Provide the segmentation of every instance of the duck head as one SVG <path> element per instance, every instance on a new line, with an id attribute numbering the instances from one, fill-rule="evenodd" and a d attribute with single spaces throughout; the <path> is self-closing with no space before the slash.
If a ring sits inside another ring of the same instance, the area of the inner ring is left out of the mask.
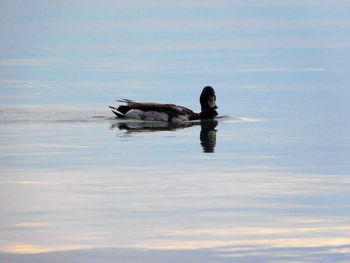
<path id="1" fill-rule="evenodd" d="M 210 86 L 207 86 L 203 88 L 200 98 L 201 110 L 201 118 L 213 118 L 218 115 L 218 114 L 215 109 L 217 109 L 216 102 L 216 97 L 214 89 Z"/>

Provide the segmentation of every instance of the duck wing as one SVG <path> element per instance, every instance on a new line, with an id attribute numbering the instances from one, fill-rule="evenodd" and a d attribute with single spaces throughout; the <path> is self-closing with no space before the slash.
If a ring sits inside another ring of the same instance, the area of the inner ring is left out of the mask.
<path id="1" fill-rule="evenodd" d="M 175 117 L 181 115 L 191 116 L 196 114 L 191 110 L 185 107 L 176 105 L 174 104 L 165 104 L 149 102 L 138 102 L 126 99 L 120 99 L 119 102 L 123 102 L 127 104 L 131 109 L 136 109 L 144 111 L 152 111 L 163 112 L 169 114 L 169 116 Z"/>

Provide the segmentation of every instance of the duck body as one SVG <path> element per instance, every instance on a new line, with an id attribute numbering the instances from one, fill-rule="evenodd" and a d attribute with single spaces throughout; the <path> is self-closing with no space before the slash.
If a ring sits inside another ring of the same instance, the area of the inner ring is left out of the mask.
<path id="1" fill-rule="evenodd" d="M 108 106 L 118 118 L 137 119 L 135 120 L 152 121 L 177 122 L 183 122 L 202 119 L 210 119 L 215 118 L 218 114 L 215 109 L 217 108 L 215 102 L 216 96 L 213 88 L 208 86 L 203 89 L 200 98 L 201 108 L 201 112 L 197 113 L 185 107 L 172 104 L 166 104 L 147 102 L 138 102 L 126 99 L 117 100 L 126 104 L 127 105 L 121 105 L 118 107 Z"/>

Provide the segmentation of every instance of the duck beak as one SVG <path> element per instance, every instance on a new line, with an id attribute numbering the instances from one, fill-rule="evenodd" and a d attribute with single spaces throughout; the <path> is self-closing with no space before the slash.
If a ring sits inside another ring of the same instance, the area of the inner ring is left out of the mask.
<path id="1" fill-rule="evenodd" d="M 212 97 L 210 97 L 208 101 L 209 106 L 213 109 L 217 109 L 216 102 L 214 98 Z"/>

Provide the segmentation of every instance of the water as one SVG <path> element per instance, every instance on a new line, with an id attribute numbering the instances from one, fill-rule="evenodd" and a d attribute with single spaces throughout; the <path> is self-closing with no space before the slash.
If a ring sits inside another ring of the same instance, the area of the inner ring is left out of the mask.
<path id="1" fill-rule="evenodd" d="M 345 261 L 349 260 L 349 178 L 347 157 L 349 153 L 348 133 L 334 135 L 333 130 L 340 132 L 350 127 L 343 123 L 330 129 L 323 125 L 323 130 L 315 134 L 315 120 L 310 120 L 309 129 L 295 127 L 292 116 L 282 121 L 279 117 L 260 119 L 224 116 L 213 122 L 193 123 L 178 127 L 165 127 L 157 123 L 119 122 L 105 109 L 94 109 L 23 107 L 1 109 L 1 191 L 2 225 L 1 258 L 7 262 L 33 261 L 44 262 L 59 258 L 80 262 L 109 261 L 121 258 L 126 262 L 142 262 L 145 257 L 153 261 L 167 261 L 186 260 L 207 262 L 277 261 Z"/>
<path id="2" fill-rule="evenodd" d="M 244 3 L 221 1 L 205 1 L 200 5 L 192 1 L 161 2 L 133 1 L 123 4 L 112 1 L 73 1 L 34 1 L 30 8 L 17 1 L 3 1 L 0 28 L 4 40 L 0 52 L 0 211 L 0 262 L 7 262 L 244 262 L 350 262 L 350 169 L 349 50 L 348 3 L 341 1 L 309 1 L 279 4 L 273 1 Z M 202 88 L 211 84 L 216 91 L 220 117 L 213 121 L 195 122 L 173 125 L 155 122 L 119 121 L 107 108 L 120 98 L 180 104 L 198 110 L 198 98 Z"/>

